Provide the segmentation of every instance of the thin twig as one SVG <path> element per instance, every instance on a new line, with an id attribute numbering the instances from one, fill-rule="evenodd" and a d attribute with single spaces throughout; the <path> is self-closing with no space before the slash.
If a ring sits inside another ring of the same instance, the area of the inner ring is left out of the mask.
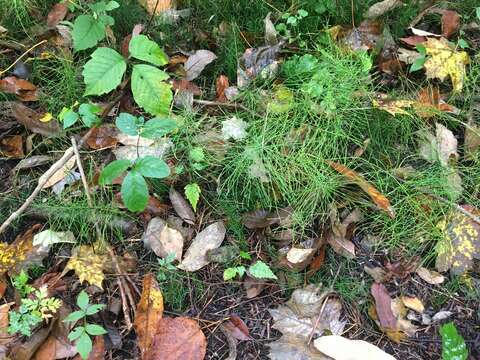
<path id="1" fill-rule="evenodd" d="M 1 76 L 12 68 L 24 57 L 30 52 L 37 47 L 41 45 L 46 42 L 48 41 L 46 40 L 42 40 L 42 41 L 34 45 L 28 49 L 18 58 L 8 67 L 4 70 L 0 72 L 0 76 Z"/>
<path id="2" fill-rule="evenodd" d="M 250 113 L 260 118 L 263 118 L 263 116 L 250 109 L 243 105 L 238 103 L 230 103 L 214 101 L 204 100 L 200 100 L 194 99 L 193 102 L 200 105 L 209 106 L 228 107 L 230 108 L 241 109 Z"/>

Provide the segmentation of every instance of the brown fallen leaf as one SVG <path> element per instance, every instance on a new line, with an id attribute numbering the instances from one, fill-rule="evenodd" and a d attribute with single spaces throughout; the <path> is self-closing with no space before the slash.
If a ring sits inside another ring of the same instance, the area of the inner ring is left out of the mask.
<path id="1" fill-rule="evenodd" d="M 184 66 L 186 73 L 186 80 L 190 81 L 196 79 L 201 73 L 207 65 L 214 61 L 218 57 L 214 53 L 208 50 L 197 50 L 194 54 L 190 56 L 185 63 Z"/>
<path id="2" fill-rule="evenodd" d="M 1 140 L 0 145 L 0 155 L 11 158 L 17 158 L 17 159 L 25 157 L 23 146 L 23 139 L 22 135 L 16 135 L 8 137 Z"/>
<path id="3" fill-rule="evenodd" d="M 345 37 L 343 41 L 352 51 L 356 51 L 361 50 L 366 51 L 374 49 L 379 41 L 381 40 L 383 31 L 383 22 L 376 20 L 365 20 L 356 27 L 353 28 Z"/>
<path id="4" fill-rule="evenodd" d="M 17 102 L 9 102 L 8 105 L 10 105 L 12 116 L 21 124 L 29 130 L 35 133 L 40 134 L 44 136 L 53 136 L 57 135 L 61 131 L 60 126 L 57 121 L 42 122 L 39 120 L 42 116 L 42 115 L 31 109 L 21 103 Z"/>
<path id="5" fill-rule="evenodd" d="M 14 94 L 22 101 L 29 102 L 38 100 L 37 87 L 29 81 L 15 77 L 16 76 L 10 76 L 0 80 L 0 91 L 7 93 Z"/>
<path id="6" fill-rule="evenodd" d="M 242 214 L 242 221 L 243 225 L 249 229 L 262 229 L 267 227 L 276 223 L 276 219 L 272 218 L 271 213 L 266 210 L 255 210 Z"/>
<path id="7" fill-rule="evenodd" d="M 321 268 L 325 261 L 325 257 L 326 251 L 325 252 L 326 246 L 324 245 L 320 247 L 320 248 L 317 255 L 315 256 L 309 265 L 307 273 L 307 278 L 312 276 Z"/>
<path id="8" fill-rule="evenodd" d="M 307 344 L 302 336 L 291 334 L 283 335 L 277 340 L 268 344 L 269 349 L 270 347 L 269 359 L 274 360 L 331 360 L 331 358 L 324 355 L 313 346 L 313 343 Z"/>
<path id="9" fill-rule="evenodd" d="M 372 185 L 365 180 L 360 174 L 352 170 L 341 164 L 332 161 L 326 160 L 327 164 L 329 165 L 338 172 L 356 184 L 364 191 L 368 194 L 373 201 L 378 207 L 386 212 L 391 218 L 395 218 L 395 212 L 388 199 L 382 194 Z"/>
<path id="10" fill-rule="evenodd" d="M 430 118 L 436 115 L 439 112 L 437 111 L 450 113 L 455 114 L 459 114 L 460 110 L 453 106 L 448 104 L 443 100 L 438 86 L 432 86 L 421 89 L 418 95 L 418 102 L 414 106 L 416 113 L 420 116 L 426 118 Z"/>
<path id="11" fill-rule="evenodd" d="M 200 328 L 197 321 L 186 317 L 179 317 L 175 318 L 165 317 L 158 321 L 157 331 L 154 337 L 152 346 L 148 354 L 145 354 L 144 360 L 204 360 L 206 353 L 206 338 Z"/>
<path id="12" fill-rule="evenodd" d="M 412 35 L 412 36 L 401 38 L 399 40 L 406 44 L 411 46 L 414 47 L 419 44 L 421 44 L 425 42 L 427 38 L 424 36 Z"/>
<path id="13" fill-rule="evenodd" d="M 152 273 L 149 273 L 144 276 L 143 283 L 143 288 L 140 300 L 137 305 L 136 314 L 134 321 L 134 325 L 137 336 L 137 343 L 141 353 L 141 357 L 143 360 L 156 358 L 150 356 L 152 349 L 152 345 L 155 339 L 157 331 L 160 329 L 159 324 L 163 316 L 164 305 L 163 302 L 163 296 L 160 290 L 159 286 Z"/>
<path id="14" fill-rule="evenodd" d="M 175 0 L 138 0 L 138 1 L 142 7 L 143 6 L 150 15 L 159 15 L 166 11 L 171 9 L 173 8 L 175 4 Z"/>
<path id="15" fill-rule="evenodd" d="M 28 341 L 21 343 L 17 344 L 10 349 L 9 350 L 9 355 L 11 359 L 18 360 L 30 360 L 35 353 L 45 341 L 48 337 L 50 333 L 51 329 L 47 327 L 42 327 L 37 331 L 32 334 L 28 339 Z"/>
<path id="16" fill-rule="evenodd" d="M 415 311 L 419 313 L 423 313 L 425 309 L 423 304 L 421 300 L 416 297 L 405 296 L 401 296 L 400 298 L 403 303 L 406 307 Z"/>
<path id="17" fill-rule="evenodd" d="M 169 193 L 169 197 L 173 207 L 176 213 L 186 222 L 192 225 L 196 224 L 195 223 L 195 215 L 189 203 L 184 199 L 182 195 L 173 188 L 171 188 Z"/>
<path id="18" fill-rule="evenodd" d="M 335 252 L 347 258 L 353 258 L 356 256 L 355 249 L 355 245 L 350 240 L 353 233 L 350 229 L 353 224 L 362 220 L 363 216 L 360 210 L 356 209 L 349 214 L 343 221 L 340 221 L 336 207 L 332 204 L 330 215 L 331 230 L 328 234 L 326 240 Z"/>
<path id="19" fill-rule="evenodd" d="M 380 325 L 384 328 L 393 330 L 397 329 L 397 321 L 392 311 L 391 306 L 392 299 L 384 285 L 374 282 L 371 288 L 371 293 L 375 300 L 375 307 L 378 318 Z"/>
<path id="20" fill-rule="evenodd" d="M 241 318 L 235 315 L 233 315 L 222 324 L 226 331 L 228 331 L 235 339 L 243 341 L 250 340 L 252 339 L 249 333 L 249 329 Z"/>
<path id="21" fill-rule="evenodd" d="M 49 335 L 49 336 L 45 341 L 39 348 L 35 353 L 33 360 L 49 360 L 69 358 L 75 356 L 78 352 L 75 345 L 71 343 L 66 339 L 57 338 L 53 335 Z"/>
<path id="22" fill-rule="evenodd" d="M 102 125 L 102 126 L 94 128 L 91 132 L 89 137 L 86 140 L 86 142 L 90 148 L 95 150 L 108 148 L 116 146 L 118 142 L 117 136 L 118 132 L 115 127 L 110 126 L 106 125 Z"/>
<path id="23" fill-rule="evenodd" d="M 191 93 L 195 96 L 201 96 L 203 93 L 201 89 L 195 84 L 185 79 L 179 79 L 181 80 L 174 79 L 172 83 L 172 86 L 173 90 L 178 91 L 187 91 Z"/>
<path id="24" fill-rule="evenodd" d="M 243 282 L 243 286 L 245 287 L 246 292 L 246 296 L 249 300 L 250 299 L 257 297 L 263 291 L 267 284 L 263 281 L 262 280 L 247 276 Z"/>
<path id="25" fill-rule="evenodd" d="M 183 249 L 184 239 L 181 233 L 177 230 L 169 227 L 166 221 L 155 216 L 148 224 L 145 233 L 143 234 L 142 239 L 146 247 L 150 249 L 158 256 L 165 259 L 169 254 L 174 254 L 176 260 L 181 261 Z"/>
<path id="26" fill-rule="evenodd" d="M 442 16 L 441 20 L 442 28 L 442 36 L 449 38 L 458 32 L 460 25 L 460 16 L 456 11 L 443 9 L 441 10 Z"/>
<path id="27" fill-rule="evenodd" d="M 64 166 L 54 173 L 47 181 L 42 188 L 42 189 L 46 189 L 51 187 L 53 186 L 65 178 L 70 172 L 74 167 L 76 165 L 76 161 L 75 157 L 73 157 L 67 161 Z M 43 181 L 43 176 L 45 175 L 42 175 L 39 179 L 39 181 Z"/>
<path id="28" fill-rule="evenodd" d="M 444 282 L 445 278 L 444 276 L 437 272 L 423 267 L 419 267 L 416 271 L 416 274 L 423 280 L 430 284 L 435 285 L 441 284 Z"/>
<path id="29" fill-rule="evenodd" d="M 68 8 L 67 3 L 65 3 L 59 2 L 54 5 L 48 14 L 47 19 L 47 26 L 51 28 L 53 28 L 57 25 L 58 25 L 60 21 L 64 20 L 68 12 Z"/>
<path id="30" fill-rule="evenodd" d="M 14 340 L 15 336 L 8 333 L 9 319 L 9 311 L 14 302 L 9 302 L 11 303 L 7 303 L 0 305 L 0 346 L 4 346 L 8 344 Z M 0 354 L 1 356 L 1 351 Z"/>
<path id="31" fill-rule="evenodd" d="M 229 87 L 229 81 L 228 77 L 224 75 L 221 75 L 217 78 L 216 83 L 216 93 L 217 101 L 222 102 L 226 102 L 227 98 L 225 94 L 225 90 Z"/>

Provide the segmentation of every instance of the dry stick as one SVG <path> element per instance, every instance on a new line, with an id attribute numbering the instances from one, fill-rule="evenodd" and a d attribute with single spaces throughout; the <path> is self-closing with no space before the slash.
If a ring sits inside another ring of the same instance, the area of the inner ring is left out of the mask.
<path id="1" fill-rule="evenodd" d="M 204 100 L 200 100 L 194 99 L 193 102 L 200 105 L 209 106 L 230 107 L 230 108 L 241 109 L 250 113 L 258 117 L 262 118 L 264 117 L 243 105 L 238 103 L 232 103 L 213 101 Z"/>
<path id="2" fill-rule="evenodd" d="M 0 76 L 7 72 L 8 71 L 13 67 L 24 57 L 31 51 L 42 44 L 48 41 L 46 40 L 42 40 L 42 41 L 34 45 L 28 49 L 18 58 L 8 67 L 4 70 L 0 72 Z"/>

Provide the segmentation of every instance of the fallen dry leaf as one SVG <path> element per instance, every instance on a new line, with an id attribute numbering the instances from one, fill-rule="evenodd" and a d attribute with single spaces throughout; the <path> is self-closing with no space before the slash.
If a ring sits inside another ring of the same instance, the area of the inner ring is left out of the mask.
<path id="1" fill-rule="evenodd" d="M 303 263 L 308 259 L 312 257 L 317 250 L 318 249 L 310 248 L 305 249 L 303 248 L 299 248 L 293 247 L 287 252 L 286 259 L 292 264 L 296 264 Z"/>
<path id="2" fill-rule="evenodd" d="M 336 253 L 350 259 L 356 257 L 355 246 L 350 239 L 354 232 L 348 231 L 350 226 L 351 225 L 362 220 L 363 216 L 358 208 L 353 211 L 342 221 L 339 219 L 336 207 L 333 205 L 331 206 L 330 217 L 331 229 L 326 238 L 327 243 L 329 244 Z"/>
<path id="3" fill-rule="evenodd" d="M 282 46 L 282 42 L 273 46 L 265 46 L 257 48 L 250 48 L 246 49 L 239 62 L 239 65 L 237 69 L 237 82 L 238 88 L 244 88 L 254 79 L 261 74 L 267 78 L 270 77 L 278 71 L 278 63 L 276 60 Z"/>
<path id="4" fill-rule="evenodd" d="M 324 354 L 335 360 L 361 360 L 365 359 L 372 360 L 395 360 L 395 357 L 385 352 L 376 346 L 365 341 L 361 340 L 352 340 L 336 335 L 331 335 L 327 336 L 323 336 L 315 340 L 314 343 L 315 348 Z"/>
<path id="5" fill-rule="evenodd" d="M 76 163 L 76 161 L 75 157 L 72 157 L 66 162 L 64 166 L 55 172 L 46 182 L 43 186 L 42 189 L 46 189 L 53 186 L 65 178 L 70 172 L 74 167 Z M 39 178 L 39 182 L 43 181 L 44 179 L 43 180 L 44 175 L 43 175 Z"/>
<path id="6" fill-rule="evenodd" d="M 222 324 L 225 330 L 229 332 L 235 339 L 243 341 L 250 340 L 252 339 L 249 334 L 249 332 L 248 328 L 244 322 L 240 317 L 233 315 L 227 320 Z"/>
<path id="7" fill-rule="evenodd" d="M 404 38 L 400 38 L 399 40 L 406 44 L 411 46 L 414 47 L 419 44 L 421 44 L 425 42 L 427 38 L 424 36 L 413 35 L 413 36 L 406 37 Z"/>
<path id="8" fill-rule="evenodd" d="M 140 300 L 137 305 L 136 314 L 134 321 L 134 325 L 137 336 L 137 343 L 140 350 L 142 359 L 156 359 L 149 356 L 152 350 L 152 346 L 159 326 L 160 319 L 162 319 L 164 309 L 163 296 L 160 290 L 159 286 L 152 273 L 149 273 L 144 276 L 143 283 L 143 288 Z"/>
<path id="9" fill-rule="evenodd" d="M 195 96 L 201 96 L 203 93 L 201 89 L 195 84 L 185 79 L 179 79 L 181 80 L 174 79 L 172 83 L 172 86 L 173 90 L 177 91 L 186 91 L 191 93 Z"/>
<path id="10" fill-rule="evenodd" d="M 443 166 L 447 167 L 456 161 L 459 157 L 457 150 L 458 142 L 453 133 L 443 125 L 439 123 L 436 123 L 436 133 L 434 135 L 429 132 L 419 132 L 419 148 L 420 156 L 431 163 L 438 161 Z"/>
<path id="11" fill-rule="evenodd" d="M 244 281 L 243 284 L 245 288 L 246 292 L 246 296 L 249 300 L 250 299 L 257 297 L 264 289 L 266 285 L 265 281 L 251 277 L 247 276 Z"/>
<path id="12" fill-rule="evenodd" d="M 190 272 L 196 271 L 207 265 L 209 263 L 207 255 L 208 250 L 219 248 L 225 237 L 226 231 L 223 222 L 219 221 L 208 226 L 198 234 L 193 240 L 178 268 Z"/>
<path id="13" fill-rule="evenodd" d="M 216 83 L 216 100 L 220 102 L 226 102 L 227 98 L 225 94 L 225 90 L 229 87 L 229 81 L 228 77 L 224 75 L 221 75 L 217 78 Z"/>
<path id="14" fill-rule="evenodd" d="M 42 115 L 24 105 L 24 104 L 17 102 L 10 102 L 7 104 L 11 107 L 12 116 L 21 124 L 26 128 L 32 132 L 40 134 L 44 136 L 54 136 L 60 132 L 60 126 L 57 121 L 52 120 L 46 123 L 39 120 L 42 116 Z"/>
<path id="15" fill-rule="evenodd" d="M 374 49 L 379 41 L 381 40 L 383 31 L 383 22 L 376 20 L 370 19 L 364 21 L 357 26 L 350 30 L 346 35 L 343 41 L 347 47 L 354 51 L 366 51 Z"/>
<path id="16" fill-rule="evenodd" d="M 175 0 L 138 0 L 138 1 L 142 7 L 143 6 L 150 15 L 160 15 L 164 12 L 173 8 L 175 4 Z"/>
<path id="17" fill-rule="evenodd" d="M 169 193 L 169 197 L 173 207 L 176 213 L 186 222 L 193 225 L 195 222 L 195 215 L 190 205 L 183 197 L 180 193 L 173 188 L 171 188 Z"/>
<path id="18" fill-rule="evenodd" d="M 437 111 L 450 113 L 455 114 L 459 114 L 460 110 L 453 106 L 446 103 L 442 98 L 438 86 L 422 88 L 418 94 L 418 103 L 413 104 L 416 112 L 419 116 L 426 118 L 430 118 L 436 115 L 439 112 Z"/>
<path id="19" fill-rule="evenodd" d="M 124 142 L 129 143 L 128 145 L 118 147 L 112 150 L 118 160 L 124 159 L 134 161 L 139 157 L 152 156 L 160 158 L 163 158 L 172 145 L 172 142 L 168 139 L 164 138 L 153 141 L 149 139 L 142 138 L 138 141 L 138 137 L 132 136 L 122 136 L 120 133 L 117 137 L 118 141 L 123 143 Z M 133 144 L 130 143 L 133 139 L 132 138 L 136 139 L 137 142 Z"/>
<path id="20" fill-rule="evenodd" d="M 423 313 L 425 309 L 423 304 L 421 300 L 416 297 L 402 296 L 400 298 L 403 303 L 406 307 L 415 311 L 419 313 Z"/>
<path id="21" fill-rule="evenodd" d="M 218 57 L 214 53 L 208 50 L 197 50 L 194 54 L 190 56 L 185 63 L 184 66 L 186 73 L 186 80 L 190 81 L 196 79 L 201 73 L 207 65 L 214 61 Z"/>
<path id="22" fill-rule="evenodd" d="M 255 210 L 242 214 L 242 224 L 249 229 L 262 229 L 267 227 L 276 223 L 276 220 L 272 217 L 270 212 L 266 210 Z"/>
<path id="23" fill-rule="evenodd" d="M 0 346 L 3 346 L 8 344 L 14 340 L 15 336 L 8 333 L 9 319 L 9 311 L 12 305 L 16 303 L 13 302 L 9 302 L 11 303 L 7 303 L 0 305 Z M 0 354 L 1 356 L 1 351 Z"/>
<path id="24" fill-rule="evenodd" d="M 158 321 L 157 329 L 150 352 L 142 360 L 204 360 L 206 353 L 206 339 L 197 322 L 191 318 L 181 317 L 174 318 L 164 317 Z"/>
<path id="25" fill-rule="evenodd" d="M 184 239 L 181 233 L 177 230 L 169 227 L 166 221 L 158 217 L 155 217 L 148 223 L 146 231 L 143 235 L 142 239 L 146 247 L 150 249 L 158 256 L 165 259 L 171 253 L 175 254 L 175 260 L 181 261 Z"/>
<path id="26" fill-rule="evenodd" d="M 441 20 L 442 28 L 442 36 L 449 38 L 458 32 L 460 25 L 460 16 L 456 11 L 443 9 L 441 10 L 442 16 Z"/>
<path id="27" fill-rule="evenodd" d="M 25 156 L 23 148 L 23 139 L 22 135 L 16 135 L 8 137 L 1 140 L 0 145 L 0 154 L 5 157 L 14 158 L 18 158 L 16 159 L 22 158 Z"/>
<path id="28" fill-rule="evenodd" d="M 39 348 L 35 353 L 33 360 L 49 360 L 69 358 L 74 357 L 78 352 L 75 345 L 71 343 L 66 339 L 60 339 L 53 335 L 49 335 L 49 336 L 45 341 Z"/>
<path id="29" fill-rule="evenodd" d="M 437 39 L 433 38 L 428 38 L 424 44 L 428 57 L 424 65 L 427 78 L 437 78 L 443 81 L 448 77 L 451 79 L 454 91 L 461 91 L 466 75 L 466 66 L 470 61 L 468 54 L 463 51 L 458 51 L 450 45 L 448 41 L 444 38 Z"/>
<path id="30" fill-rule="evenodd" d="M 380 324 L 383 328 L 393 330 L 397 329 L 397 321 L 392 311 L 391 306 L 392 299 L 384 285 L 377 283 L 373 283 L 371 289 L 371 293 L 375 300 L 375 305 L 376 311 Z"/>
<path id="31" fill-rule="evenodd" d="M 113 147 L 119 142 L 117 138 L 118 132 L 115 127 L 110 126 L 106 125 L 99 126 L 101 127 L 96 127 L 91 131 L 90 136 L 86 140 L 86 142 L 90 148 L 95 150 Z"/>
<path id="32" fill-rule="evenodd" d="M 277 340 L 268 344 L 270 349 L 269 358 L 272 360 L 330 360 L 330 359 L 318 351 L 312 344 L 314 343 L 306 344 L 304 337 L 291 334 L 283 335 Z"/>
<path id="33" fill-rule="evenodd" d="M 412 107 L 416 103 L 414 100 L 396 99 L 388 99 L 385 94 L 377 94 L 376 98 L 372 100 L 372 103 L 375 108 L 378 108 L 387 112 L 394 116 L 399 115 L 397 114 L 404 115 L 412 115 L 405 110 Z"/>
<path id="34" fill-rule="evenodd" d="M 383 0 L 371 6 L 367 11 L 365 15 L 365 18 L 373 19 L 379 17 L 392 10 L 399 6 L 403 5 L 403 2 L 400 0 Z"/>
<path id="35" fill-rule="evenodd" d="M 29 102 L 38 100 L 37 87 L 29 81 L 15 77 L 16 76 L 10 76 L 0 80 L 0 91 L 7 93 L 14 94 L 22 101 Z"/>
<path id="36" fill-rule="evenodd" d="M 52 8 L 48 14 L 47 19 L 47 26 L 51 28 L 53 28 L 57 25 L 58 25 L 60 21 L 64 20 L 68 12 L 68 7 L 67 3 L 65 3 L 59 2 L 61 3 L 56 3 Z"/>
<path id="37" fill-rule="evenodd" d="M 439 273 L 435 271 L 422 267 L 420 267 L 416 270 L 416 274 L 423 280 L 430 284 L 435 285 L 441 284 L 445 281 L 445 277 Z"/>
<path id="38" fill-rule="evenodd" d="M 105 276 L 103 272 L 106 260 L 106 255 L 102 254 L 98 249 L 98 246 L 90 245 L 81 245 L 72 250 L 72 255 L 65 267 L 66 270 L 74 270 L 81 283 L 85 281 L 91 285 L 95 285 L 100 288 L 103 288 L 102 283 Z"/>
<path id="39" fill-rule="evenodd" d="M 360 174 L 355 171 L 350 169 L 343 165 L 332 161 L 326 160 L 327 164 L 329 165 L 338 172 L 356 184 L 364 191 L 368 194 L 373 201 L 378 207 L 386 212 L 391 218 L 395 218 L 395 212 L 388 199 L 382 194 L 372 185 L 365 180 Z"/>

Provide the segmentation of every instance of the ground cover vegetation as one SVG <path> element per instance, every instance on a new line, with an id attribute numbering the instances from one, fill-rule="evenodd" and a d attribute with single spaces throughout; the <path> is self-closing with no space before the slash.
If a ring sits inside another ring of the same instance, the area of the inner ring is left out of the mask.
<path id="1" fill-rule="evenodd" d="M 476 1 L 370 0 L 366 1 L 334 0 L 115 0 L 0 0 L 0 293 L 0 356 L 13 359 L 263 359 L 474 359 L 480 356 L 479 266 L 480 252 L 480 8 Z"/>

